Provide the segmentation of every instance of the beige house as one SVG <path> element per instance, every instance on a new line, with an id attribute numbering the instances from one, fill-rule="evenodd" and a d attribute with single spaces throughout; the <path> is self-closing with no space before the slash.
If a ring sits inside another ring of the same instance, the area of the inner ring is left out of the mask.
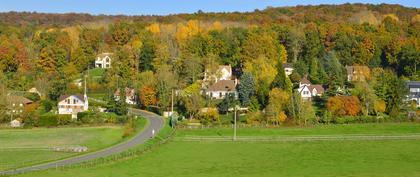
<path id="1" fill-rule="evenodd" d="M 60 96 L 58 104 L 58 114 L 71 114 L 73 119 L 77 118 L 77 113 L 87 111 L 88 109 L 88 99 L 86 93 L 85 95 L 81 95 L 80 94 L 76 95 L 64 95 Z"/>
<path id="2" fill-rule="evenodd" d="M 125 94 L 126 98 L 125 102 L 128 104 L 129 104 L 133 105 L 137 103 L 136 95 L 135 94 L 135 90 L 131 88 L 125 88 Z M 114 94 L 114 98 L 117 102 L 120 98 L 120 89 L 118 88 Z"/>
<path id="3" fill-rule="evenodd" d="M 233 94 L 234 94 L 236 98 L 238 95 L 236 89 L 236 87 L 238 83 L 239 82 L 235 79 L 236 80 L 220 80 L 214 84 L 209 87 L 205 92 L 206 96 L 207 96 L 212 99 L 222 99 L 226 97 L 227 95 L 232 93 Z"/>

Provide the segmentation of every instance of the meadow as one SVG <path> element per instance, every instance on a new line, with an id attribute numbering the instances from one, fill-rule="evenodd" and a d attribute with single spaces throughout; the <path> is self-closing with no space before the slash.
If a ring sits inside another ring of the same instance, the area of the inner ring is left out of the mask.
<path id="1" fill-rule="evenodd" d="M 87 127 L 71 127 L 49 128 L 16 129 L 6 129 L 0 130 L 0 170 L 11 169 L 65 158 L 81 154 L 82 153 L 70 152 L 57 152 L 52 150 L 51 148 L 58 147 L 69 147 L 84 146 L 88 148 L 88 152 L 93 152 L 119 143 L 125 140 L 122 136 L 124 130 L 123 126 L 111 125 L 109 126 Z M 142 118 L 138 123 L 137 130 L 138 132 L 148 122 Z"/>
<path id="2" fill-rule="evenodd" d="M 44 176 L 64 177 L 77 175 L 81 177 L 111 177 L 116 176 L 120 177 L 137 176 L 420 176 L 420 154 L 418 150 L 420 146 L 419 140 L 378 140 L 372 141 L 362 140 L 340 141 L 299 141 L 281 142 L 277 141 L 269 142 L 237 142 L 197 141 L 191 142 L 174 139 L 168 143 L 158 147 L 138 157 L 122 161 L 115 162 L 90 168 L 78 168 L 74 169 L 42 171 L 19 175 L 17 176 L 46 177 Z M 277 128 L 246 128 L 237 131 L 239 136 L 251 136 L 282 135 L 286 134 L 291 136 L 306 135 L 324 135 L 365 134 L 383 135 L 394 134 L 420 134 L 420 124 L 401 123 L 403 124 L 367 124 L 315 126 L 308 128 L 285 127 Z M 180 137 L 192 135 L 209 136 L 219 135 L 223 136 L 228 135 L 232 132 L 228 129 L 196 129 L 194 130 L 178 130 L 175 136 Z"/>

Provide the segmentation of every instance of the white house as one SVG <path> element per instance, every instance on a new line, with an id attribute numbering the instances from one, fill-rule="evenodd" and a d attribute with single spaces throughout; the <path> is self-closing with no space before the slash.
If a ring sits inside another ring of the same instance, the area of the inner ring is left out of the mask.
<path id="1" fill-rule="evenodd" d="M 87 111 L 88 109 L 88 99 L 86 93 L 84 96 L 80 95 L 61 95 L 58 104 L 58 113 L 61 114 L 71 114 L 73 119 L 77 118 L 77 113 Z"/>
<path id="2" fill-rule="evenodd" d="M 126 102 L 128 104 L 129 104 L 133 105 L 137 103 L 136 95 L 135 94 L 135 90 L 131 88 L 125 88 Z M 117 102 L 120 98 L 120 89 L 118 88 L 114 94 L 114 97 Z"/>
<path id="3" fill-rule="evenodd" d="M 289 76 L 293 73 L 294 67 L 293 69 L 293 64 L 291 63 L 284 63 L 283 66 L 285 72 L 287 76 Z"/>
<path id="4" fill-rule="evenodd" d="M 305 78 L 304 78 L 299 82 L 299 86 L 298 91 L 301 95 L 301 97 L 305 100 L 310 100 L 315 96 L 322 96 L 325 90 L 324 89 L 322 86 L 323 85 L 312 85 L 310 81 Z"/>
<path id="5" fill-rule="evenodd" d="M 417 107 L 420 107 L 420 81 L 407 81 L 406 83 L 409 90 L 409 94 L 407 95 L 408 99 L 408 100 L 413 101 L 415 101 L 417 105 Z"/>
<path id="6" fill-rule="evenodd" d="M 209 71 L 206 71 L 204 74 L 204 81 L 215 80 L 213 81 L 218 82 L 220 80 L 231 80 L 232 78 L 232 67 L 229 65 L 223 65 L 219 66 L 215 73 L 209 73 Z"/>
<path id="7" fill-rule="evenodd" d="M 238 95 L 236 89 L 236 84 L 237 86 L 238 82 L 235 78 L 235 80 L 220 80 L 214 84 L 212 85 L 205 91 L 206 95 L 212 99 L 222 99 L 229 94 L 233 93 L 235 96 L 236 98 Z"/>
<path id="8" fill-rule="evenodd" d="M 112 53 L 103 53 L 98 55 L 95 61 L 95 67 L 98 68 L 111 68 L 111 64 L 112 58 L 111 59 Z"/>

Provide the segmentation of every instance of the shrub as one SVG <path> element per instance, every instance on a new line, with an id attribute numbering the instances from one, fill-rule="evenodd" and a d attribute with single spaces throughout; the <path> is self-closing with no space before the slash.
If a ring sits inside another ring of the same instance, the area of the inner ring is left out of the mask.
<path id="1" fill-rule="evenodd" d="M 130 119 L 128 120 L 124 127 L 124 131 L 122 137 L 125 138 L 131 136 L 135 131 L 136 126 L 135 122 L 132 118 L 128 118 Z"/>
<path id="2" fill-rule="evenodd" d="M 41 115 L 39 121 L 38 125 L 41 126 L 51 127 L 59 125 L 58 124 L 58 119 L 57 117 L 59 116 L 52 114 L 44 114 L 46 115 Z"/>
<path id="3" fill-rule="evenodd" d="M 207 111 L 199 113 L 198 116 L 198 120 L 199 118 L 200 122 L 205 124 L 207 123 L 216 122 L 220 122 L 220 116 L 216 108 L 208 108 Z"/>

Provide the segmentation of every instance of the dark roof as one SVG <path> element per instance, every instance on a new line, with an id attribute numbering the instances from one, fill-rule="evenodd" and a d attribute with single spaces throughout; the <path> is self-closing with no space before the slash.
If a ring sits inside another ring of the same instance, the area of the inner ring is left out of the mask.
<path id="1" fill-rule="evenodd" d="M 10 102 L 16 103 L 29 104 L 34 102 L 25 97 L 21 96 L 13 95 L 12 95 L 8 96 L 9 103 Z"/>
<path id="2" fill-rule="evenodd" d="M 84 96 L 80 94 L 73 95 L 69 95 L 65 94 L 67 95 L 61 95 L 59 99 L 59 103 L 60 102 L 66 99 L 71 96 L 74 96 L 79 99 L 83 101 L 85 101 L 84 98 Z"/>
<path id="3" fill-rule="evenodd" d="M 406 82 L 408 87 L 411 88 L 420 88 L 420 81 L 408 81 Z"/>
<path id="4" fill-rule="evenodd" d="M 324 87 L 323 89 L 322 85 L 311 85 L 308 87 L 311 92 L 313 92 L 311 91 L 315 88 L 317 90 L 318 94 L 323 94 L 324 92 Z"/>
<path id="5" fill-rule="evenodd" d="M 134 96 L 135 92 L 135 90 L 131 88 L 126 87 L 125 90 L 126 97 L 129 97 Z M 120 96 L 120 89 L 118 88 L 114 94 L 114 96 Z"/>
<path id="6" fill-rule="evenodd" d="M 299 82 L 302 84 L 311 84 L 311 82 L 305 77 Z"/>
<path id="7" fill-rule="evenodd" d="M 221 80 L 212 85 L 206 90 L 208 91 L 234 91 L 236 86 L 235 80 Z"/>
<path id="8" fill-rule="evenodd" d="M 283 68 L 293 68 L 293 64 L 291 63 L 284 63 L 283 66 Z"/>

